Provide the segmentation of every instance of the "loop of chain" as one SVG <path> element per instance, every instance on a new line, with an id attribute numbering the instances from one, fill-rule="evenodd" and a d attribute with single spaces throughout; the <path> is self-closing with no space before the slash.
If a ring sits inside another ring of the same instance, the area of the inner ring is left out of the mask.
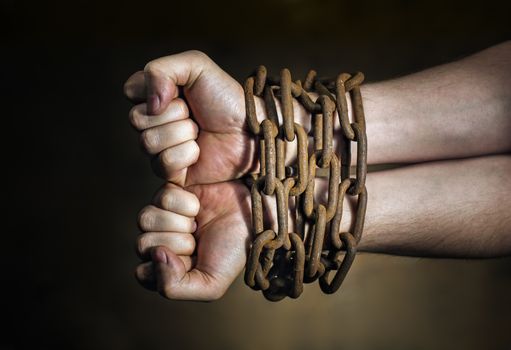
<path id="1" fill-rule="evenodd" d="M 318 79 L 315 70 L 310 70 L 303 82 L 292 80 L 289 69 L 283 69 L 278 78 L 268 77 L 265 66 L 260 66 L 244 83 L 246 112 L 249 129 L 259 140 L 259 174 L 253 174 L 247 183 L 251 188 L 253 242 L 250 249 L 245 272 L 245 284 L 256 290 L 261 290 L 268 300 L 277 301 L 287 297 L 296 298 L 303 292 L 303 284 L 318 280 L 323 293 L 331 294 L 338 290 L 353 262 L 363 230 L 367 203 L 367 191 L 365 184 L 367 169 L 367 141 L 360 85 L 365 77 L 359 72 L 353 75 L 342 73 L 335 79 Z M 340 232 L 345 195 L 357 198 L 350 232 Z M 277 211 L 277 229 L 266 228 L 264 220 L 263 196 L 275 198 Z M 308 135 L 304 128 L 294 120 L 293 100 L 297 100 L 311 115 L 311 130 Z M 315 180 L 319 177 L 328 177 L 328 190 L 325 203 L 319 203 L 315 196 Z M 286 149 L 289 142 L 296 142 L 297 153 L 296 164 L 286 167 Z M 260 124 L 257 120 L 255 96 L 263 99 L 267 117 Z M 355 177 L 350 176 L 351 142 L 357 143 L 357 155 Z M 341 131 L 334 136 L 334 119 L 337 113 Z M 293 209 L 291 217 L 294 222 L 295 232 L 289 232 L 290 205 Z M 347 94 L 349 95 L 352 108 L 352 123 L 349 117 Z M 280 100 L 282 125 L 279 121 L 276 98 Z M 333 139 L 339 139 L 339 155 L 335 151 Z M 309 135 L 314 142 L 309 152 Z"/>

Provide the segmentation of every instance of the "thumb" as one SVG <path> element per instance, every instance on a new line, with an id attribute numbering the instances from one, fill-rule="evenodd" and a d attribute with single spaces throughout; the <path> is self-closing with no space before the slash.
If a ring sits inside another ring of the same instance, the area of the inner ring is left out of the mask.
<path id="1" fill-rule="evenodd" d="M 156 281 L 157 289 L 161 294 L 165 294 L 166 286 L 171 286 L 178 285 L 185 275 L 186 271 L 184 264 L 178 257 L 177 255 L 167 248 L 163 246 L 157 246 L 152 249 L 151 256 L 153 261 L 154 271 Z"/>
<path id="2" fill-rule="evenodd" d="M 197 51 L 187 51 L 182 53 L 163 57 L 152 61 L 147 64 L 144 69 L 144 76 L 146 84 L 147 94 L 147 111 L 149 115 L 158 114 L 165 110 L 171 100 L 178 96 L 178 86 L 183 86 L 188 88 L 192 86 L 206 67 L 212 63 L 208 56 L 201 52 Z"/>
<path id="3" fill-rule="evenodd" d="M 157 289 L 161 295 L 168 299 L 183 300 L 194 300 L 209 301 L 218 299 L 224 294 L 227 287 L 222 285 L 222 283 L 212 275 L 195 268 L 188 272 L 182 260 L 177 255 L 167 248 L 163 246 L 157 246 L 152 249 L 151 254 L 154 266 L 154 273 L 156 281 Z"/>
<path id="4" fill-rule="evenodd" d="M 146 102 L 147 104 L 147 115 L 157 115 L 166 109 L 169 104 L 178 94 L 176 83 L 163 73 L 154 69 L 148 69 L 146 65 L 144 72 L 144 76 L 146 84 L 147 98 Z"/>

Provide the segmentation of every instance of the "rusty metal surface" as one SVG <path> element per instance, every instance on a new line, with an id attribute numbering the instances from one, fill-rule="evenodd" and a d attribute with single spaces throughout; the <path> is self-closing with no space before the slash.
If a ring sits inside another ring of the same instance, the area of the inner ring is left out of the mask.
<path id="1" fill-rule="evenodd" d="M 248 126 L 254 137 L 259 138 L 259 174 L 252 174 L 246 183 L 251 188 L 252 222 L 253 235 L 245 272 L 245 283 L 255 290 L 261 290 L 268 300 L 279 301 L 286 297 L 297 298 L 303 291 L 303 283 L 310 283 L 318 280 L 323 293 L 331 294 L 338 290 L 354 260 L 363 229 L 367 202 L 367 191 L 365 185 L 367 169 L 367 142 L 364 114 L 360 86 L 365 76 L 359 72 L 353 75 L 342 73 L 335 79 L 318 79 L 316 71 L 310 70 L 304 81 L 292 81 L 290 70 L 284 68 L 277 78 L 268 77 L 265 66 L 261 66 L 244 82 L 244 88 Z M 356 199 L 356 207 L 349 232 L 340 232 L 343 209 L 343 202 L 347 195 Z M 302 126 L 294 121 L 293 98 L 300 102 L 311 115 L 311 130 L 308 135 Z M 276 201 L 277 231 L 265 226 L 265 209 L 263 205 L 263 195 L 273 197 Z M 315 196 L 315 179 L 324 176 L 328 179 L 327 203 L 319 203 Z M 285 165 L 287 144 L 295 140 L 297 144 L 296 164 Z M 263 98 L 267 117 L 260 124 L 257 120 L 255 97 Z M 357 143 L 357 158 L 355 176 L 350 176 L 351 142 Z M 339 132 L 334 132 L 334 118 L 337 113 L 341 127 Z M 340 154 L 336 154 L 333 144 L 334 137 L 340 140 Z M 276 97 L 280 100 L 282 124 L 279 123 Z M 347 94 L 351 101 L 353 122 L 349 117 Z M 294 232 L 289 232 L 289 214 L 294 222 Z M 309 152 L 309 138 L 313 140 L 313 146 Z"/>

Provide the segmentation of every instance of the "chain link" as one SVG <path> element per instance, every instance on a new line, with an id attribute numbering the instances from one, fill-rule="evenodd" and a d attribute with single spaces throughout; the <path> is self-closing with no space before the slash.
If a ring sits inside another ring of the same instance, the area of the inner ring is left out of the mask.
<path id="1" fill-rule="evenodd" d="M 259 172 L 246 180 L 251 191 L 253 241 L 250 249 L 245 272 L 245 283 L 255 290 L 261 290 L 268 300 L 277 301 L 287 297 L 298 298 L 303 290 L 303 284 L 318 280 L 323 293 L 331 294 L 338 290 L 354 260 L 363 229 L 367 202 L 367 191 L 365 185 L 367 169 L 367 141 L 360 85 L 365 77 L 359 72 L 353 75 L 342 73 L 335 79 L 318 79 L 315 70 L 309 71 L 303 83 L 299 80 L 292 81 L 290 70 L 283 69 L 278 78 L 268 77 L 265 66 L 261 66 L 244 82 L 244 90 L 248 125 L 250 130 L 259 140 Z M 340 232 L 345 195 L 357 198 L 350 232 Z M 265 227 L 263 197 L 272 197 L 276 201 L 277 215 L 277 230 Z M 308 135 L 303 126 L 295 122 L 293 104 L 294 98 L 311 114 L 311 130 Z M 319 203 L 315 196 L 315 179 L 324 176 L 328 177 L 328 190 L 326 203 Z M 285 167 L 287 144 L 296 140 L 297 152 L 296 165 Z M 260 124 L 257 120 L 255 96 L 263 99 L 267 117 Z M 357 155 L 355 177 L 350 176 L 351 142 L 357 143 Z M 337 135 L 339 142 L 339 155 L 334 150 L 334 119 L 336 112 L 342 131 Z M 290 203 L 294 208 L 292 218 L 296 232 L 289 232 Z M 347 93 L 351 100 L 353 123 L 349 118 Z M 279 123 L 276 97 L 280 101 L 282 124 Z M 314 142 L 309 152 L 309 135 Z M 313 94 L 318 94 L 317 100 L 313 101 Z"/>

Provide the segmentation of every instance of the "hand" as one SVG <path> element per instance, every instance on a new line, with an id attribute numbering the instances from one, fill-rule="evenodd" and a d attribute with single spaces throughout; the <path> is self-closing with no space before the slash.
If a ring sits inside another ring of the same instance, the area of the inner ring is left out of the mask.
<path id="1" fill-rule="evenodd" d="M 237 181 L 215 184 L 190 186 L 186 191 L 175 185 L 169 183 L 164 185 L 156 195 L 152 204 L 141 210 L 139 217 L 139 226 L 144 233 L 140 235 L 137 241 L 137 252 L 144 261 L 137 268 L 135 274 L 140 283 L 148 289 L 157 290 L 166 298 L 184 300 L 214 300 L 220 298 L 244 267 L 248 243 L 250 219 L 250 195 L 245 185 Z"/>
<path id="2" fill-rule="evenodd" d="M 130 111 L 130 119 L 135 128 L 142 131 L 141 142 L 148 153 L 153 156 L 153 167 L 158 175 L 179 185 L 214 183 L 239 178 L 252 168 L 255 149 L 255 143 L 246 129 L 244 95 L 241 85 L 221 69 L 203 53 L 196 51 L 189 51 L 148 62 L 143 72 L 137 72 L 129 78 L 125 85 L 125 93 L 131 100 L 139 103 Z M 178 96 L 181 87 L 185 98 Z"/>

